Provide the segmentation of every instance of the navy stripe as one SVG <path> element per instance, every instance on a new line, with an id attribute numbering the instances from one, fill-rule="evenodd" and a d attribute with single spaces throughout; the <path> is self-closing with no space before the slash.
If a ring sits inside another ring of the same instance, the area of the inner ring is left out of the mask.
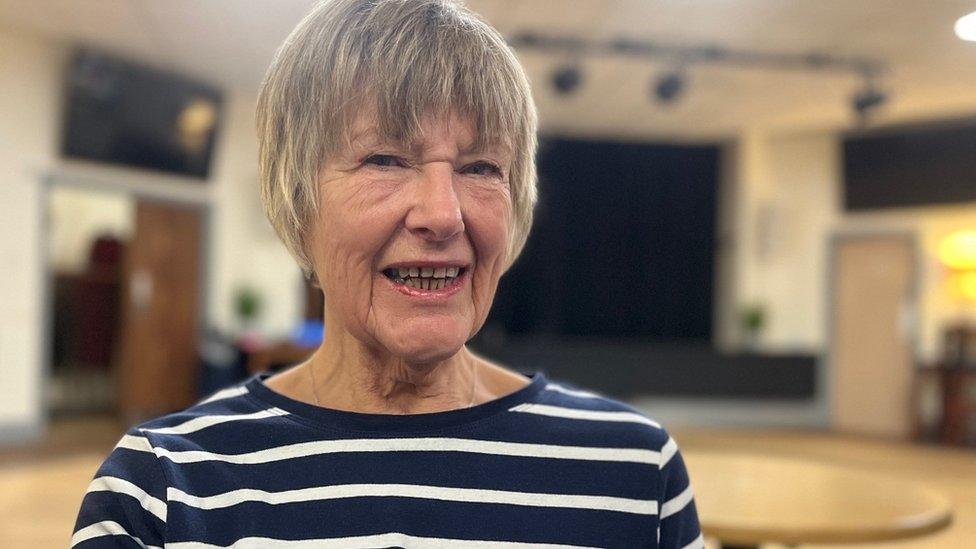
<path id="1" fill-rule="evenodd" d="M 190 486 L 199 487 L 192 492 L 198 495 L 210 495 L 223 492 L 241 478 L 247 478 L 247 487 L 270 491 L 293 489 L 309 486 L 308 478 L 314 478 L 317 485 L 368 483 L 404 483 L 547 493 L 603 495 L 636 499 L 655 499 L 657 492 L 657 470 L 653 466 L 631 463 L 592 462 L 579 460 L 563 460 L 555 465 L 552 460 L 509 456 L 499 457 L 478 454 L 432 452 L 398 452 L 385 454 L 369 453 L 329 454 L 291 460 L 285 463 L 276 462 L 250 465 L 241 465 L 212 462 L 186 464 L 180 467 L 182 479 Z M 287 471 L 301 470 L 303 475 L 289 475 Z"/>
<path id="2" fill-rule="evenodd" d="M 532 542 L 634 549 L 636 540 L 652 540 L 655 535 L 655 520 L 636 520 L 630 516 L 612 512 L 570 509 L 553 509 L 382 497 L 378 498 L 356 498 L 318 503 L 297 503 L 277 506 L 258 503 L 246 503 L 233 508 L 208 511 L 205 524 L 200 524 L 197 510 L 178 504 L 173 506 L 172 520 L 188 524 L 198 523 L 198 527 L 185 529 L 186 540 L 197 540 L 204 536 L 216 545 L 229 545 L 240 536 L 241 524 L 251 524 L 246 535 L 288 539 L 303 538 L 322 538 L 396 532 L 418 535 L 460 539 Z M 301 530 L 296 532 L 294 517 L 320 517 L 316 520 L 303 521 Z"/>

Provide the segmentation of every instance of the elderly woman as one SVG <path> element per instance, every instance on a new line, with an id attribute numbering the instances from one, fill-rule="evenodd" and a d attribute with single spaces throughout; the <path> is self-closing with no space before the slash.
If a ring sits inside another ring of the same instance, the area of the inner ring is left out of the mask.
<path id="1" fill-rule="evenodd" d="M 501 275 L 513 264 L 528 236 L 535 199 L 536 114 L 526 77 L 503 37 L 476 16 L 448 0 L 336 0 L 319 3 L 285 41 L 264 81 L 258 107 L 263 202 L 274 227 L 303 270 L 319 284 L 326 298 L 325 343 L 305 362 L 275 375 L 259 374 L 184 411 L 150 421 L 128 431 L 97 473 L 84 499 L 72 541 L 73 547 L 220 547 L 435 548 L 703 547 L 689 480 L 678 447 L 662 427 L 623 403 L 550 381 L 542 371 L 527 377 L 475 355 L 464 345 L 483 326 Z"/>

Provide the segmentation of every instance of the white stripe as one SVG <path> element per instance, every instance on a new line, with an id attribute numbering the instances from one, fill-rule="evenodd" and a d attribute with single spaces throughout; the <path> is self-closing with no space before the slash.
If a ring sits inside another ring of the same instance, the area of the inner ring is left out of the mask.
<path id="1" fill-rule="evenodd" d="M 102 521 L 82 528 L 75 532 L 70 541 L 71 547 L 93 538 L 119 535 L 128 537 L 132 539 L 141 547 L 145 549 L 162 549 L 156 546 L 148 546 L 139 538 L 129 533 L 119 524 L 113 521 Z"/>
<path id="2" fill-rule="evenodd" d="M 538 493 L 406 484 L 345 484 L 272 492 L 247 488 L 203 497 L 191 495 L 175 488 L 167 489 L 167 499 L 205 510 L 225 508 L 247 502 L 264 502 L 272 505 L 356 497 L 402 497 L 478 503 L 488 503 L 543 507 L 553 507 L 611 511 L 649 515 L 657 514 L 657 501 L 604 496 Z"/>
<path id="3" fill-rule="evenodd" d="M 670 436 L 665 445 L 662 447 L 661 452 L 660 467 L 663 468 L 670 460 L 674 456 L 678 449 L 677 444 Z"/>
<path id="4" fill-rule="evenodd" d="M 686 507 L 688 503 L 692 501 L 693 497 L 693 492 L 690 484 L 683 492 L 666 502 L 661 507 L 661 513 L 660 518 L 663 520 L 679 512 Z"/>
<path id="5" fill-rule="evenodd" d="M 586 398 L 603 398 L 602 395 L 587 391 L 575 390 L 569 389 L 556 383 L 548 383 L 545 388 L 549 390 L 560 392 L 568 395 Z"/>
<path id="6" fill-rule="evenodd" d="M 658 465 L 661 453 L 651 450 L 628 448 L 607 448 L 534 444 L 455 438 L 393 438 L 389 439 L 354 439 L 315 441 L 288 445 L 239 454 L 221 454 L 198 450 L 172 451 L 160 447 L 155 449 L 159 457 L 165 457 L 176 463 L 189 463 L 216 461 L 239 464 L 256 464 L 324 454 L 350 452 L 444 451 L 463 452 L 496 455 L 594 461 L 628 462 Z"/>
<path id="7" fill-rule="evenodd" d="M 117 444 L 115 448 L 125 448 L 133 450 L 152 453 L 153 449 L 147 438 L 143 436 L 128 435 L 124 435 Z"/>
<path id="8" fill-rule="evenodd" d="M 234 421 L 262 419 L 270 417 L 288 415 L 287 411 L 274 407 L 256 412 L 244 414 L 212 415 L 197 417 L 177 425 L 169 427 L 140 429 L 141 431 L 150 432 L 161 434 L 186 434 L 201 430 L 216 425 Z"/>
<path id="9" fill-rule="evenodd" d="M 409 547 L 415 549 L 452 549 L 456 548 L 487 549 L 598 549 L 593 547 L 573 545 L 503 541 L 471 540 L 421 537 L 400 533 L 385 533 L 373 535 L 337 538 L 293 540 L 287 540 L 259 537 L 243 538 L 228 546 L 221 546 L 198 542 L 185 542 L 167 543 L 167 549 L 252 549 L 279 548 L 336 549 L 347 549 L 351 547 L 373 548 L 382 547 Z"/>
<path id="10" fill-rule="evenodd" d="M 197 405 L 204 404 L 228 398 L 232 398 L 238 396 L 246 394 L 249 392 L 245 385 L 241 385 L 220 390 L 214 393 L 210 396 L 197 403 Z"/>
<path id="11" fill-rule="evenodd" d="M 561 407 L 549 405 L 524 403 L 509 409 L 509 411 L 523 412 L 563 418 L 599 421 L 629 422 L 645 424 L 660 429 L 660 424 L 639 414 L 625 411 L 611 411 L 589 410 Z"/>
<path id="12" fill-rule="evenodd" d="M 706 547 L 703 536 L 703 534 L 699 534 L 697 538 L 682 548 L 683 549 L 705 549 Z"/>
<path id="13" fill-rule="evenodd" d="M 166 503 L 161 500 L 150 495 L 141 488 L 129 481 L 121 478 L 106 476 L 102 476 L 94 479 L 89 486 L 87 492 L 107 491 L 117 493 L 129 495 L 137 499 L 142 507 L 157 517 L 164 522 L 166 521 L 167 511 Z"/>

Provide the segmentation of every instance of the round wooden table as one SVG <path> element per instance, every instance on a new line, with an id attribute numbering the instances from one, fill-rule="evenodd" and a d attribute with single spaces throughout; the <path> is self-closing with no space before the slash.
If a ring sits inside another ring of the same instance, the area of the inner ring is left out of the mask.
<path id="1" fill-rule="evenodd" d="M 850 543 L 892 540 L 922 535 L 943 529 L 952 522 L 951 506 L 946 498 L 911 481 L 852 468 L 800 459 L 734 453 L 682 451 L 691 479 L 703 533 L 721 540 L 723 547 L 758 547 L 760 543 L 775 542 L 790 545 L 806 543 Z"/>

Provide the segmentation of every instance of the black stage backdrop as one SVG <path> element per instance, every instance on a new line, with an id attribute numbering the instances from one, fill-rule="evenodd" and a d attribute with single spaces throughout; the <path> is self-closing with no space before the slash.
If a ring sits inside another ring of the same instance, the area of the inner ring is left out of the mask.
<path id="1" fill-rule="evenodd" d="M 540 200 L 532 233 L 523 254 L 501 282 L 486 330 L 514 336 L 539 335 L 577 337 L 706 340 L 711 338 L 716 198 L 720 154 L 716 146 L 683 146 L 549 139 L 543 141 L 539 156 Z"/>

